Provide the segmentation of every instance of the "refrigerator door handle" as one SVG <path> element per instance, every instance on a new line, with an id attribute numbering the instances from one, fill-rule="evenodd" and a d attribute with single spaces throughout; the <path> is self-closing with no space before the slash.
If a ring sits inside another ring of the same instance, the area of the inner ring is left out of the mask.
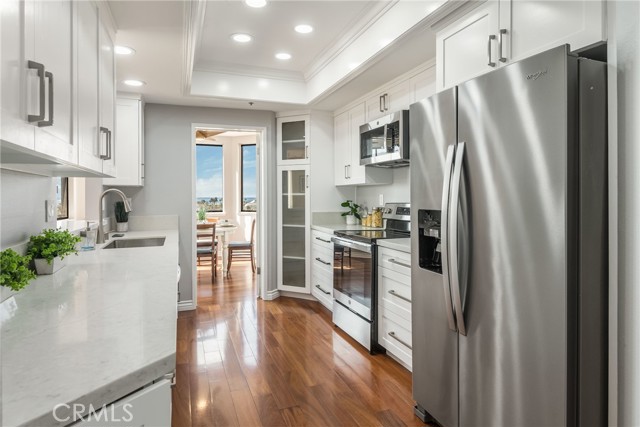
<path id="1" fill-rule="evenodd" d="M 449 236 L 450 242 L 449 253 L 450 257 L 449 262 L 450 271 L 449 274 L 451 286 L 454 309 L 458 330 L 461 335 L 466 336 L 467 332 L 464 317 L 461 294 L 461 287 L 459 270 L 458 247 L 458 206 L 460 199 L 460 190 L 465 150 L 465 142 L 459 142 L 456 150 L 455 161 L 451 183 L 451 199 L 449 215 Z"/>
<path id="2" fill-rule="evenodd" d="M 452 173 L 455 150 L 455 145 L 450 145 L 447 150 L 445 165 L 445 171 L 443 185 L 441 219 L 441 243 L 442 265 L 442 271 L 445 301 L 445 306 L 449 327 L 453 332 L 457 331 L 453 308 L 450 280 L 449 267 L 449 252 L 448 250 L 449 244 L 448 240 L 449 236 L 448 227 L 450 199 L 450 185 Z"/>

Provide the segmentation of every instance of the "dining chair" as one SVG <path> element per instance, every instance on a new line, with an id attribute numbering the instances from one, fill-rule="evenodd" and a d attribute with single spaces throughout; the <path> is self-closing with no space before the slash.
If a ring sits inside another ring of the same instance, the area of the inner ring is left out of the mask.
<path id="1" fill-rule="evenodd" d="M 206 223 L 204 224 L 197 224 L 197 261 L 200 265 L 200 257 L 206 257 L 211 258 L 211 279 L 213 283 L 216 273 L 218 259 L 217 256 L 218 253 L 217 248 L 217 240 L 215 239 L 216 227 L 216 223 Z"/>
<path id="2" fill-rule="evenodd" d="M 255 243 L 255 227 L 256 221 L 255 218 L 252 222 L 251 231 L 251 241 L 233 241 L 228 244 L 228 251 L 227 274 L 229 274 L 233 258 L 241 258 L 239 257 L 245 258 L 249 257 L 251 261 L 252 270 L 255 274 L 256 270 L 254 251 Z"/>

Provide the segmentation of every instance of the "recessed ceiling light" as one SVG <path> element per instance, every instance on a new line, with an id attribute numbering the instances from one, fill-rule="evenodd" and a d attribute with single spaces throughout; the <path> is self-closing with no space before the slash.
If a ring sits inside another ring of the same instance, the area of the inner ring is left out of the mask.
<path id="1" fill-rule="evenodd" d="M 265 0 L 245 0 L 245 4 L 248 6 L 255 8 L 260 8 L 264 7 L 267 3 L 267 1 Z"/>
<path id="2" fill-rule="evenodd" d="M 135 50 L 133 48 L 125 46 L 117 45 L 114 47 L 114 51 L 116 54 L 123 55 L 130 55 L 135 54 Z"/>
<path id="3" fill-rule="evenodd" d="M 309 25 L 303 24 L 299 25 L 298 25 L 294 28 L 296 32 L 305 34 L 313 31 L 313 27 Z"/>
<path id="4" fill-rule="evenodd" d="M 291 54 L 283 52 L 280 52 L 275 55 L 276 58 L 282 60 L 287 60 L 292 58 Z"/>
<path id="5" fill-rule="evenodd" d="M 122 83 L 129 86 L 138 87 L 145 85 L 146 83 L 140 80 L 130 79 L 128 80 L 124 80 Z"/>
<path id="6" fill-rule="evenodd" d="M 241 43 L 246 43 L 251 41 L 253 37 L 248 34 L 241 33 L 237 33 L 230 36 L 235 41 Z"/>

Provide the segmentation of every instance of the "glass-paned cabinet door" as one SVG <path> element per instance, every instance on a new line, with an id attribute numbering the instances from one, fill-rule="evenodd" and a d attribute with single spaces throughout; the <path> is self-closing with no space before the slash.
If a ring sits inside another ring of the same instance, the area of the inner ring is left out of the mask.
<path id="1" fill-rule="evenodd" d="M 283 290 L 309 293 L 309 288 L 309 208 L 309 166 L 286 166 L 279 168 L 278 181 L 279 196 L 278 223 L 278 256 L 280 265 L 278 271 L 278 288 Z"/>
<path id="2" fill-rule="evenodd" d="M 309 116 L 295 116 L 293 117 L 279 118 L 277 125 L 278 157 L 278 165 L 297 164 L 308 164 L 310 152 L 309 145 Z"/>

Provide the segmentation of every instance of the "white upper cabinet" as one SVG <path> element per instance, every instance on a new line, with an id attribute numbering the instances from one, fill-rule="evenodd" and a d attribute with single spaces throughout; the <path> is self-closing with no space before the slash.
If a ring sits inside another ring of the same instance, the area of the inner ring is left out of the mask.
<path id="1" fill-rule="evenodd" d="M 310 117 L 306 115 L 283 117 L 277 119 L 277 147 L 278 165 L 292 165 L 309 164 L 310 160 L 311 145 L 310 136 Z"/>
<path id="2" fill-rule="evenodd" d="M 138 97 L 118 97 L 116 103 L 116 114 L 117 128 L 114 136 L 117 143 L 117 150 L 114 154 L 117 165 L 117 177 L 110 179 L 104 179 L 102 184 L 113 186 L 144 186 L 144 144 L 143 121 L 143 101 Z"/>
<path id="3" fill-rule="evenodd" d="M 393 177 L 391 169 L 367 167 L 360 165 L 360 141 L 359 128 L 365 121 L 365 103 L 360 103 L 348 110 L 334 117 L 334 184 L 338 186 L 345 185 L 361 185 L 388 184 L 392 182 Z"/>
<path id="4" fill-rule="evenodd" d="M 26 0 L 25 5 L 25 19 L 24 54 L 30 72 L 27 76 L 27 93 L 38 93 L 37 111 L 28 113 L 41 116 L 31 121 L 35 126 L 35 150 L 73 164 L 77 162 L 77 147 L 72 137 L 72 29 L 73 3 L 67 0 Z"/>
<path id="5" fill-rule="evenodd" d="M 410 85 L 413 92 L 413 102 L 417 102 L 421 100 L 429 97 L 436 92 L 436 72 L 435 67 L 430 67 L 425 70 L 412 77 L 410 80 Z"/>
<path id="6" fill-rule="evenodd" d="M 99 78 L 99 92 L 101 143 L 104 148 L 103 163 L 103 173 L 112 176 L 116 176 L 116 146 L 117 142 L 115 138 L 115 100 L 116 96 L 115 85 L 115 60 L 114 43 L 110 35 L 105 22 L 101 19 L 99 30 L 99 49 L 100 53 Z"/>
<path id="7" fill-rule="evenodd" d="M 572 50 L 581 49 L 606 39 L 605 26 L 605 4 L 600 0 L 568 0 L 546 1 L 489 0 L 480 6 L 438 32 L 436 37 L 437 91 L 445 89 L 506 64 L 519 60 L 563 44 L 569 44 Z"/>
<path id="8" fill-rule="evenodd" d="M 102 164 L 99 125 L 99 47 L 98 36 L 99 20 L 98 9 L 94 3 L 86 1 L 76 2 L 77 14 L 77 28 L 76 45 L 77 59 L 76 64 L 77 68 L 76 75 L 80 77 L 77 80 L 77 135 L 79 154 L 79 165 L 102 173 Z"/>
<path id="9" fill-rule="evenodd" d="M 407 109 L 413 100 L 413 93 L 409 81 L 406 80 L 389 87 L 383 91 L 374 95 L 367 99 L 366 103 L 366 116 L 360 124 L 374 120 L 385 115 L 390 114 L 403 109 Z"/>
<path id="10" fill-rule="evenodd" d="M 24 23 L 20 16 L 25 5 L 21 0 L 1 0 L 0 5 L 0 71 L 2 78 L 0 82 L 0 106 L 1 110 L 0 131 L 0 139 L 11 142 L 19 146 L 34 150 L 34 126 L 27 121 L 27 114 L 36 114 L 34 105 L 28 105 L 26 86 L 26 62 L 23 57 L 20 40 L 24 38 Z"/>

